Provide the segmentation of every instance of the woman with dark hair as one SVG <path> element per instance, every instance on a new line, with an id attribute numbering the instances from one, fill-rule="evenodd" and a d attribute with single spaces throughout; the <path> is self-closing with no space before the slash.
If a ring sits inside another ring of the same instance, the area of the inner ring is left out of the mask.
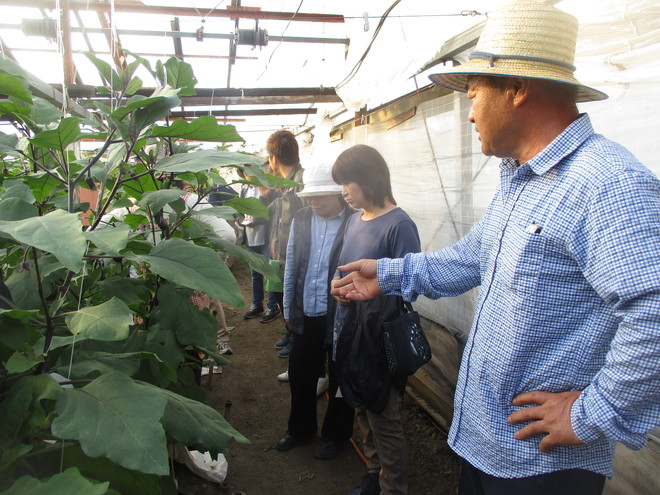
<path id="1" fill-rule="evenodd" d="M 400 296 L 380 296 L 370 301 L 354 302 L 341 298 L 335 314 L 334 334 L 335 354 L 341 393 L 347 403 L 356 408 L 358 427 L 363 431 L 363 446 L 368 472 L 361 487 L 351 491 L 349 495 L 407 495 L 407 471 L 405 451 L 405 440 L 399 414 L 399 399 L 405 388 L 405 378 L 392 377 L 387 371 L 383 342 L 383 323 L 397 318 L 404 303 Z M 421 251 L 418 230 L 411 218 L 397 206 L 392 193 L 389 170 L 383 157 L 376 149 L 365 145 L 356 145 L 341 153 L 333 166 L 333 179 L 342 186 L 343 198 L 354 208 L 360 210 L 350 218 L 345 231 L 343 247 L 339 259 L 340 265 L 361 259 L 398 258 L 408 253 Z"/>

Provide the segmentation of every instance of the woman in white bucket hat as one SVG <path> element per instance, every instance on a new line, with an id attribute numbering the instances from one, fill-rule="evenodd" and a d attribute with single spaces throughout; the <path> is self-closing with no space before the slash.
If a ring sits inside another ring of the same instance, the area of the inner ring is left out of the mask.
<path id="1" fill-rule="evenodd" d="M 606 99 L 606 95 L 575 80 L 572 71 L 578 22 L 573 17 L 553 7 L 526 0 L 511 3 L 492 14 L 468 62 L 429 77 L 438 84 L 467 94 L 472 104 L 469 118 L 480 138 L 483 153 L 501 158 L 499 187 L 483 219 L 459 243 L 436 252 L 409 255 L 402 259 L 361 260 L 339 268 L 349 274 L 333 287 L 333 294 L 360 301 L 382 294 L 398 294 L 411 301 L 421 294 L 433 298 L 455 296 L 480 285 L 472 326 L 461 362 L 448 443 L 463 460 L 459 493 L 498 495 L 537 494 L 600 495 L 607 476 L 612 476 L 614 448 L 618 441 L 636 450 L 645 445 L 645 434 L 660 423 L 660 249 L 660 183 L 627 149 L 595 133 L 587 115 L 578 113 L 576 103 Z"/>

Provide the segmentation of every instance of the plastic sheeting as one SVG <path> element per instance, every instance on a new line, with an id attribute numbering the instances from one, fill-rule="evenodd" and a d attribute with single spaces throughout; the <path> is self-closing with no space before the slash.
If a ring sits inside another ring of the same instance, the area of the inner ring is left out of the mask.
<path id="1" fill-rule="evenodd" d="M 310 167 L 321 161 L 332 162 L 342 150 L 359 143 L 374 146 L 383 154 L 391 170 L 394 195 L 399 205 L 410 214 L 418 226 L 424 251 L 433 251 L 450 245 L 460 239 L 483 214 L 499 182 L 497 160 L 482 156 L 475 133 L 467 121 L 469 103 L 463 94 L 450 94 L 419 105 L 414 117 L 388 130 L 387 124 L 370 124 L 352 128 L 344 133 L 343 139 L 330 143 L 328 137 L 330 128 L 338 123 L 326 117 L 320 120 L 314 132 L 316 137 L 312 146 L 304 148 L 303 166 Z M 581 23 L 576 63 L 579 68 L 577 76 L 580 81 L 604 91 L 611 96 L 608 101 L 583 104 L 580 109 L 589 113 L 596 131 L 626 146 L 647 166 L 660 175 L 660 96 L 658 92 L 660 76 L 660 7 L 655 0 L 603 1 L 599 2 L 571 0 L 560 2 L 557 6 L 577 16 Z M 445 326 L 462 339 L 470 329 L 477 289 L 460 296 L 433 301 L 421 297 L 414 306 L 422 315 Z"/>

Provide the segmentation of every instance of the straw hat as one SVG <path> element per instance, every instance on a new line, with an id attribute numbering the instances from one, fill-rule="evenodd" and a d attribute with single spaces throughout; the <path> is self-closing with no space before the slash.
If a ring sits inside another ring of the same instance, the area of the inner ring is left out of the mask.
<path id="1" fill-rule="evenodd" d="M 329 195 L 336 195 L 342 193 L 342 186 L 335 183 L 332 177 L 332 167 L 326 163 L 321 165 L 304 169 L 303 174 L 304 189 L 297 193 L 298 197 L 303 197 Z"/>
<path id="2" fill-rule="evenodd" d="M 506 5 L 491 13 L 477 44 L 475 51 L 469 54 L 469 61 L 457 67 L 449 68 L 442 73 L 429 75 L 430 79 L 439 85 L 453 90 L 467 92 L 467 76 L 472 75 L 484 75 L 507 76 L 546 79 L 570 84 L 578 87 L 576 102 L 582 102 L 602 100 L 608 98 L 605 93 L 583 85 L 574 78 L 574 60 L 578 26 L 576 18 L 552 6 L 541 4 L 533 0 L 520 0 Z"/>

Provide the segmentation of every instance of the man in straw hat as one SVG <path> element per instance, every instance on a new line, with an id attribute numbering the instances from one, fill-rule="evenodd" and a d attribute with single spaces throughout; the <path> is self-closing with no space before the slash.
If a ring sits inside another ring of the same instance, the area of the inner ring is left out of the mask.
<path id="1" fill-rule="evenodd" d="M 381 294 L 398 294 L 413 301 L 420 293 L 432 298 L 454 296 L 481 285 L 472 326 L 462 359 L 455 397 L 455 409 L 448 443 L 463 458 L 460 494 L 601 494 L 606 476 L 611 476 L 615 443 L 622 442 L 635 450 L 645 445 L 645 433 L 660 423 L 660 183 L 630 152 L 593 131 L 588 115 L 579 113 L 575 103 L 606 99 L 606 95 L 577 81 L 572 74 L 577 27 L 576 19 L 553 7 L 526 0 L 507 5 L 492 14 L 468 62 L 430 77 L 439 85 L 466 93 L 471 102 L 469 121 L 475 125 L 484 155 L 502 157 L 500 186 L 483 219 L 457 244 L 430 254 L 411 254 L 402 259 L 362 260 L 339 268 L 351 273 L 333 286 L 332 293 L 360 301 Z"/>

